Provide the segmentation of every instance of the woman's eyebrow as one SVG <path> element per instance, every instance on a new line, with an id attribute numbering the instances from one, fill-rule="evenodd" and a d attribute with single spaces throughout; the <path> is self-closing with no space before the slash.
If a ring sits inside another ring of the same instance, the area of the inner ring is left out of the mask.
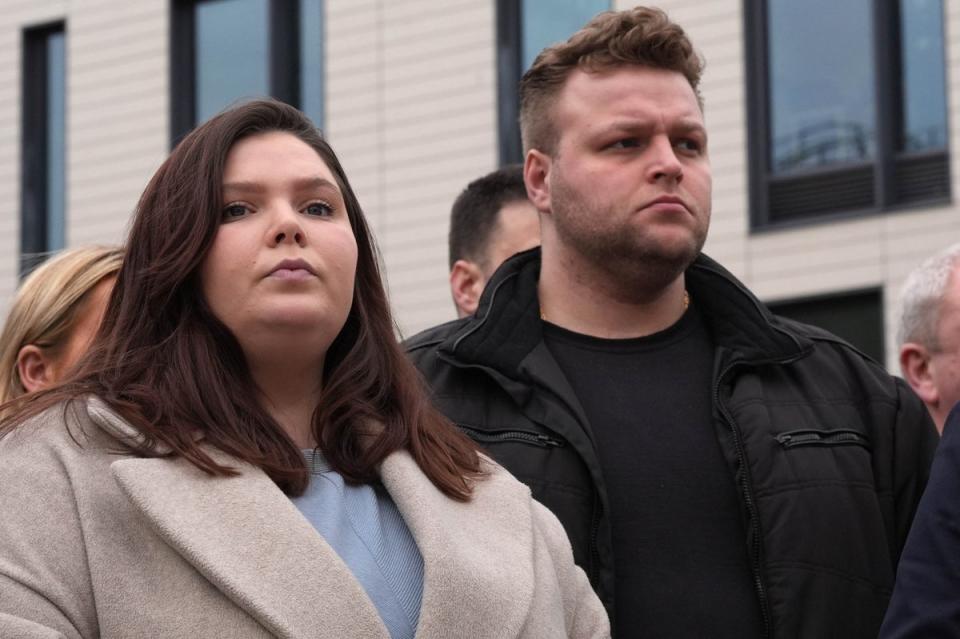
<path id="1" fill-rule="evenodd" d="M 263 193 L 266 189 L 262 184 L 251 181 L 236 181 L 232 182 L 223 183 L 223 191 L 237 192 L 242 193 Z"/>
<path id="2" fill-rule="evenodd" d="M 296 190 L 306 190 L 316 188 L 330 188 L 335 190 L 339 193 L 339 186 L 335 183 L 322 177 L 306 177 L 295 179 L 291 181 L 291 186 Z M 242 180 L 223 183 L 223 191 L 228 192 L 251 193 L 256 194 L 264 192 L 267 188 L 262 184 L 255 181 L 250 181 Z"/>

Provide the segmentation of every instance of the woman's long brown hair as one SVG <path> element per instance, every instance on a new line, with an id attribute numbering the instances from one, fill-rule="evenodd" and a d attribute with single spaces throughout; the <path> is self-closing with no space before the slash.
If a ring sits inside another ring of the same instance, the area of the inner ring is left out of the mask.
<path id="1" fill-rule="evenodd" d="M 263 469 L 286 494 L 299 495 L 310 478 L 301 451 L 256 400 L 258 394 L 237 339 L 212 313 L 201 292 L 199 270 L 220 225 L 223 172 L 228 152 L 239 139 L 270 131 L 289 132 L 313 148 L 338 180 L 358 247 L 357 273 L 351 309 L 345 325 L 328 350 L 322 371 L 323 397 L 313 416 L 313 432 L 328 462 L 349 481 L 365 483 L 375 481 L 377 465 L 392 451 L 405 448 L 440 491 L 457 500 L 469 499 L 472 480 L 482 474 L 476 446 L 431 406 L 420 377 L 399 347 L 379 269 L 376 248 L 357 199 L 334 152 L 302 112 L 277 101 L 261 100 L 243 104 L 217 115 L 184 138 L 152 178 L 141 197 L 129 233 L 123 265 L 98 334 L 73 377 L 63 385 L 6 405 L 0 435 L 10 431 L 26 418 L 62 401 L 94 393 L 143 433 L 145 445 L 136 452 L 153 456 L 159 443 L 211 475 L 230 475 L 236 471 L 215 462 L 203 449 L 204 443 Z"/>

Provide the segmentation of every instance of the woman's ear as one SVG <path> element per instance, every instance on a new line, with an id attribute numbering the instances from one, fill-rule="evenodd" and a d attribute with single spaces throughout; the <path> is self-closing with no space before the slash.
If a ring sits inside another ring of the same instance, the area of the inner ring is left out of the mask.
<path id="1" fill-rule="evenodd" d="M 27 392 L 32 392 L 45 389 L 53 383 L 53 369 L 49 358 L 40 347 L 29 343 L 21 348 L 17 357 L 17 368 L 22 385 Z"/>

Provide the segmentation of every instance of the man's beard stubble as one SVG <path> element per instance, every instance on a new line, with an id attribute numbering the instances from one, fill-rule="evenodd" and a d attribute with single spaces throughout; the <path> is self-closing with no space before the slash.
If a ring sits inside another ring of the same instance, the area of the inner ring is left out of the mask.
<path id="1" fill-rule="evenodd" d="M 689 245 L 678 247 L 666 247 L 643 227 L 629 222 L 616 226 L 606 226 L 593 221 L 615 218 L 615 212 L 601 209 L 582 199 L 560 179 L 553 183 L 552 217 L 558 238 L 570 250 L 589 263 L 597 270 L 607 275 L 607 285 L 612 284 L 627 296 L 641 299 L 656 295 L 683 273 L 700 253 L 706 238 L 705 232 L 694 232 Z"/>

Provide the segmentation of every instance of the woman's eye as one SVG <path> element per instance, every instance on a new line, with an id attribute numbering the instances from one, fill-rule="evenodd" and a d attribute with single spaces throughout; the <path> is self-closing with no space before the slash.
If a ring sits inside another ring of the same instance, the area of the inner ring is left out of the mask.
<path id="1" fill-rule="evenodd" d="M 315 216 L 327 216 L 333 214 L 333 207 L 324 202 L 314 202 L 309 204 L 304 208 L 304 212 L 308 215 Z"/>
<path id="2" fill-rule="evenodd" d="M 234 203 L 227 206 L 223 209 L 222 218 L 225 221 L 235 220 L 244 217 L 249 211 L 249 207 L 243 204 Z"/>

